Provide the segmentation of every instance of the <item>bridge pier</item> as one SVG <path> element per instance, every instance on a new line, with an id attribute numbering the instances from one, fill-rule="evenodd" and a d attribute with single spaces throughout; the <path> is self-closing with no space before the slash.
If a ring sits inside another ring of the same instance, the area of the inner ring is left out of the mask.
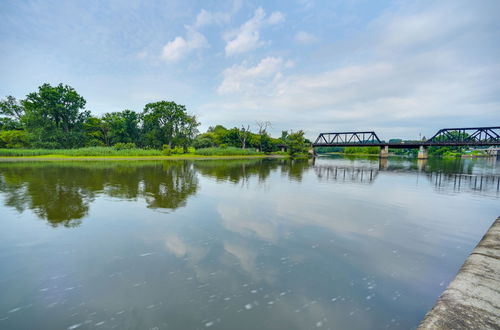
<path id="1" fill-rule="evenodd" d="M 418 157 L 416 158 L 421 159 L 428 159 L 428 147 L 421 145 L 419 148 Z"/>
<path id="2" fill-rule="evenodd" d="M 388 158 L 389 154 L 389 146 L 387 145 L 383 146 L 381 146 L 380 149 L 380 153 L 379 157 L 382 158 Z"/>

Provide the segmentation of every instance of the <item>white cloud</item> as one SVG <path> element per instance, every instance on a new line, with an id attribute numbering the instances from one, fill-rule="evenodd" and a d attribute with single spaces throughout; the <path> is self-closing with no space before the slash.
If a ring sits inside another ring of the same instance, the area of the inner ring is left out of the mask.
<path id="1" fill-rule="evenodd" d="M 262 85 L 266 86 L 268 83 L 279 80 L 282 75 L 280 71 L 289 64 L 289 62 L 285 63 L 282 58 L 272 57 L 263 58 L 256 66 L 248 66 L 244 63 L 240 65 L 233 65 L 232 67 L 226 68 L 223 72 L 224 79 L 217 89 L 220 94 L 226 94 L 240 92 L 252 92 L 257 86 Z"/>
<path id="2" fill-rule="evenodd" d="M 263 44 L 260 38 L 260 31 L 263 27 L 277 24 L 284 21 L 284 15 L 279 12 L 274 12 L 267 18 L 264 10 L 260 7 L 255 10 L 254 16 L 243 24 L 238 29 L 227 34 L 225 50 L 226 56 L 230 56 L 241 53 L 247 52 L 256 48 Z"/>
<path id="3" fill-rule="evenodd" d="M 194 26 L 198 28 L 209 25 L 216 24 L 220 24 L 227 23 L 229 20 L 231 15 L 229 13 L 219 12 L 211 12 L 204 9 L 201 9 L 197 16 Z"/>
<path id="4" fill-rule="evenodd" d="M 197 49 L 208 47 L 209 45 L 204 35 L 200 33 L 190 26 L 186 26 L 187 33 L 186 34 L 186 38 L 178 36 L 173 40 L 167 43 L 163 48 L 161 58 L 166 61 L 170 62 L 174 62 L 179 60 L 191 52 Z"/>
<path id="5" fill-rule="evenodd" d="M 310 44 L 315 42 L 319 39 L 316 36 L 310 33 L 304 31 L 300 31 L 296 33 L 294 37 L 295 41 L 301 44 Z"/>
<path id="6" fill-rule="evenodd" d="M 270 24 L 272 25 L 277 24 L 283 22 L 285 19 L 284 15 L 280 12 L 273 12 L 269 17 L 267 21 L 269 25 Z"/>

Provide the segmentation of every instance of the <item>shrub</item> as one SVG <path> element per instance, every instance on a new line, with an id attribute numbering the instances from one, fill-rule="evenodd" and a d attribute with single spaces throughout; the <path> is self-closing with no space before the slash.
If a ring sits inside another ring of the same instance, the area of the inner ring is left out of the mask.
<path id="1" fill-rule="evenodd" d="M 193 142 L 193 146 L 197 149 L 212 147 L 213 145 L 212 140 L 208 138 L 204 137 L 199 137 L 201 138 L 196 138 Z"/>
<path id="2" fill-rule="evenodd" d="M 172 154 L 184 154 L 184 148 L 182 147 L 177 146 L 172 149 Z"/>
<path id="3" fill-rule="evenodd" d="M 371 154 L 376 155 L 380 153 L 380 151 L 379 147 L 371 146 L 369 147 L 348 147 L 344 148 L 344 153 L 347 154 Z"/>
<path id="4" fill-rule="evenodd" d="M 0 147 L 7 148 L 24 148 L 30 146 L 30 136 L 28 132 L 21 130 L 5 130 L 0 132 Z"/>
<path id="5" fill-rule="evenodd" d="M 170 156 L 172 154 L 172 150 L 170 146 L 166 144 L 163 145 L 162 153 L 163 155 Z"/>
<path id="6" fill-rule="evenodd" d="M 263 153 L 259 152 L 258 152 L 253 149 L 244 149 L 233 147 L 218 148 L 212 147 L 214 148 L 206 148 L 198 149 L 194 152 L 198 155 L 209 156 L 214 156 L 247 155 L 260 155 Z"/>
<path id="7" fill-rule="evenodd" d="M 124 143 L 118 142 L 120 143 L 117 143 L 112 147 L 116 150 L 124 150 L 135 149 L 136 147 L 135 143 Z"/>

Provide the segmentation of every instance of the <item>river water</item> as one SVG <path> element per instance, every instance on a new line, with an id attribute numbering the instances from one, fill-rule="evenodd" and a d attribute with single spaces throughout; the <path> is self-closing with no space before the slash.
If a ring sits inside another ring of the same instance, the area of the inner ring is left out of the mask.
<path id="1" fill-rule="evenodd" d="M 500 160 L 486 159 L 416 161 L 400 159 L 340 158 L 319 157 L 315 161 L 272 159 L 236 160 L 101 162 L 0 162 L 0 329 L 408 329 L 415 328 L 454 276 L 468 255 L 500 213 Z"/>

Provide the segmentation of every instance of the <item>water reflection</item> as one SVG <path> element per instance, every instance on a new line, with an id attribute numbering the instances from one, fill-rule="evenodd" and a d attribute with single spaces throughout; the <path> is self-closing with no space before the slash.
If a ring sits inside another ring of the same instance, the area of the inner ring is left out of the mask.
<path id="1" fill-rule="evenodd" d="M 51 329 L 85 328 L 198 329 L 209 327 L 221 329 L 309 329 L 313 328 L 358 329 L 414 328 L 453 276 L 498 212 L 498 198 L 487 198 L 466 187 L 464 178 L 484 176 L 498 177 L 498 169 L 488 160 L 451 162 L 444 164 L 399 159 L 321 158 L 313 160 L 266 159 L 154 162 L 0 163 L 0 198 L 7 207 L 0 206 L 0 328 Z M 76 226 L 84 221 L 78 229 L 54 230 L 36 218 L 44 218 L 53 226 Z M 462 182 L 458 193 L 443 193 L 437 188 L 452 192 L 454 177 Z"/>
<path id="2" fill-rule="evenodd" d="M 96 196 L 103 195 L 119 199 L 144 200 L 147 207 L 167 212 L 185 206 L 189 198 L 197 193 L 199 184 L 198 175 L 214 179 L 218 182 L 228 182 L 236 184 L 246 183 L 252 177 L 258 178 L 258 182 L 264 183 L 274 171 L 292 181 L 301 182 L 306 172 L 310 170 L 322 181 L 356 184 L 373 184 L 380 174 L 408 173 L 413 175 L 425 177 L 438 191 L 473 191 L 498 195 L 500 187 L 500 175 L 493 159 L 481 162 L 479 167 L 474 160 L 439 160 L 431 159 L 427 161 L 400 159 L 354 158 L 321 157 L 317 159 L 300 159 L 296 160 L 282 159 L 232 160 L 126 162 L 66 162 L 0 163 L 0 192 L 4 193 L 4 205 L 15 208 L 20 213 L 30 209 L 39 217 L 45 219 L 53 226 L 75 227 L 81 223 L 81 219 L 87 215 L 90 207 Z"/>
<path id="3" fill-rule="evenodd" d="M 89 212 L 89 206 L 97 195 L 105 194 L 110 197 L 125 199 L 144 199 L 148 208 L 173 210 L 186 205 L 187 198 L 197 192 L 198 180 L 191 162 L 177 161 L 179 162 L 124 163 L 0 163 L 0 190 L 4 196 L 6 206 L 14 207 L 19 213 L 29 209 L 41 218 L 46 219 L 53 226 L 59 226 L 74 227 L 79 225 L 81 221 Z"/>
<path id="4" fill-rule="evenodd" d="M 256 176 L 260 182 L 264 182 L 272 172 L 278 169 L 282 175 L 287 177 L 291 180 L 300 182 L 304 171 L 311 167 L 312 161 L 307 159 L 260 159 L 258 160 L 232 160 L 228 161 L 220 160 L 207 160 L 194 162 L 194 168 L 202 175 L 214 178 L 218 181 L 226 181 L 234 183 L 246 182 L 251 176 Z"/>
<path id="5" fill-rule="evenodd" d="M 373 184 L 380 173 L 391 174 L 405 173 L 416 176 L 417 180 L 421 177 L 425 177 L 437 191 L 444 192 L 450 191 L 457 192 L 464 191 L 475 192 L 497 196 L 500 191 L 500 174 L 495 166 L 497 159 L 489 158 L 478 162 L 474 160 L 450 159 L 413 160 L 403 159 L 382 159 L 378 160 L 373 158 L 334 158 L 317 159 L 314 163 L 314 171 L 320 180 L 342 183 Z"/>

